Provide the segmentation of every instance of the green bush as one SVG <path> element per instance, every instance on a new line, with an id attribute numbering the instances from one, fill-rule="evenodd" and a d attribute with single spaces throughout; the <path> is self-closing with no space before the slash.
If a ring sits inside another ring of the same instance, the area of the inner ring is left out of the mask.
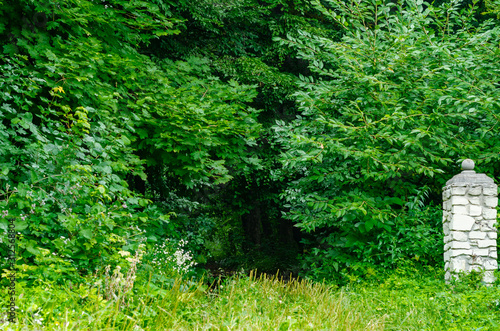
<path id="1" fill-rule="evenodd" d="M 180 33 L 174 26 L 179 20 L 166 17 L 156 5 L 143 1 L 113 0 L 104 2 L 80 0 L 34 2 L 30 0 L 2 2 L 0 9 L 0 87 L 0 214 L 5 217 L 0 219 L 0 252 L 6 256 L 7 225 L 13 219 L 17 230 L 17 265 L 23 270 L 18 275 L 23 284 L 31 284 L 38 279 L 82 281 L 82 277 L 98 268 L 121 263 L 119 251 L 128 251 L 133 254 L 145 239 L 149 245 L 162 239 L 175 236 L 176 224 L 170 221 L 172 207 L 153 203 L 157 192 L 137 189 L 135 182 L 164 180 L 166 172 L 182 186 L 191 188 L 227 182 L 233 177 L 231 173 L 259 163 L 258 159 L 248 152 L 248 146 L 254 145 L 260 126 L 256 121 L 257 111 L 245 105 L 255 96 L 255 87 L 231 81 L 223 82 L 210 74 L 209 61 L 195 56 L 184 61 L 160 60 L 142 52 L 152 40 Z M 158 177 L 147 177 L 147 169 L 159 167 L 163 173 Z M 0 268 L 5 268 L 7 262 L 2 260 Z"/>
<path id="2" fill-rule="evenodd" d="M 439 209 L 441 202 L 441 187 L 458 171 L 457 162 L 466 158 L 476 159 L 477 171 L 498 178 L 500 144 L 496 140 L 500 94 L 498 86 L 500 75 L 496 61 L 499 56 L 500 29 L 494 20 L 476 21 L 477 1 L 463 10 L 457 0 L 436 6 L 417 0 L 395 2 L 346 2 L 333 0 L 317 3 L 318 9 L 335 21 L 343 31 L 342 39 L 337 41 L 303 32 L 298 37 L 280 41 L 282 45 L 297 48 L 301 58 L 308 61 L 312 75 L 301 78 L 300 91 L 295 94 L 302 114 L 289 124 L 279 120 L 274 128 L 277 140 L 285 148 L 281 158 L 284 169 L 276 177 L 295 178 L 281 195 L 287 202 L 286 217 L 295 222 L 302 230 L 314 234 L 304 261 L 324 275 L 332 275 L 340 268 L 358 263 L 368 263 L 389 267 L 400 258 L 418 256 L 430 264 L 438 262 L 441 251 Z"/>

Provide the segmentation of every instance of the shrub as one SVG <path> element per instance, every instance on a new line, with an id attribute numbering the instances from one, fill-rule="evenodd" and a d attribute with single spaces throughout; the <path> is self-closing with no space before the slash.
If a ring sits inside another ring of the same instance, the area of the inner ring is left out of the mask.
<path id="1" fill-rule="evenodd" d="M 332 1 L 317 3 L 318 9 L 335 21 L 343 32 L 342 40 L 337 41 L 303 32 L 298 37 L 280 41 L 282 45 L 297 47 L 301 58 L 308 61 L 312 76 L 301 78 L 301 90 L 295 94 L 302 114 L 289 124 L 279 120 L 274 128 L 277 139 L 285 150 L 282 155 L 283 170 L 280 176 L 296 178 L 282 194 L 287 203 L 286 217 L 294 221 L 303 230 L 315 234 L 305 260 L 312 268 L 327 268 L 321 274 L 331 274 L 339 268 L 361 262 L 390 266 L 401 257 L 418 256 L 433 264 L 441 250 L 439 212 L 442 185 L 457 171 L 456 162 L 468 157 L 477 160 L 477 170 L 493 176 L 498 175 L 500 144 L 496 140 L 500 94 L 498 87 L 500 76 L 496 59 L 500 57 L 500 28 L 491 20 L 476 21 L 477 1 L 473 1 L 468 8 L 462 9 L 458 0 L 436 6 L 416 0 L 394 2 Z"/>

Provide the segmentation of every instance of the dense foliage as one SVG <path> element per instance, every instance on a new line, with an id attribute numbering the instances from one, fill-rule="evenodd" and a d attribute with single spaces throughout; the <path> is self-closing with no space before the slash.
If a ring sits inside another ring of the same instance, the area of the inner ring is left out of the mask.
<path id="1" fill-rule="evenodd" d="M 77 278 L 76 270 L 83 274 L 97 267 L 118 260 L 118 250 L 135 250 L 143 239 L 151 242 L 177 235 L 169 223 L 170 211 L 153 204 L 139 190 L 133 191 L 128 183 L 137 178 L 146 180 L 146 166 L 160 166 L 188 188 L 210 182 L 225 183 L 232 177 L 228 170 L 235 171 L 257 163 L 247 147 L 253 145 L 259 126 L 255 121 L 256 111 L 245 105 L 255 94 L 252 87 L 232 81 L 223 82 L 207 73 L 206 59 L 192 58 L 188 61 L 174 61 L 150 57 L 140 52 L 151 38 L 177 33 L 173 26 L 174 19 L 168 19 L 155 7 L 140 1 L 117 1 L 102 3 L 87 1 L 68 1 L 56 4 L 22 1 L 12 5 L 8 3 L 2 6 L 3 32 L 1 133 L 2 228 L 6 231 L 9 219 L 14 218 L 18 235 L 18 263 L 25 272 L 18 277 L 32 280 L 44 278 L 63 280 L 60 276 Z M 28 26 L 19 25 L 28 16 Z"/>
<path id="2" fill-rule="evenodd" d="M 327 277 L 343 265 L 351 265 L 357 261 L 389 267 L 400 259 L 415 257 L 433 265 L 442 264 L 441 205 L 441 189 L 457 168 L 457 162 L 468 157 L 476 160 L 478 170 L 498 177 L 499 147 L 497 140 L 500 72 L 498 68 L 500 32 L 494 20 L 475 21 L 476 2 L 472 3 L 466 10 L 459 8 L 459 2 L 450 2 L 438 7 L 426 5 L 420 0 L 385 4 L 379 3 L 330 1 L 321 11 L 336 21 L 344 32 L 343 39 L 336 41 L 302 31 L 299 37 L 281 41 L 281 45 L 299 48 L 299 56 L 308 61 L 312 76 L 301 76 L 300 90 L 296 94 L 301 116 L 289 123 L 279 122 L 274 128 L 285 151 L 282 156 L 284 175 L 297 177 L 283 194 L 291 210 L 286 215 L 306 231 L 316 231 L 315 240 L 320 243 L 305 259 L 317 265 L 311 272 Z"/>
<path id="3" fill-rule="evenodd" d="M 219 1 L 116 0 L 0 1 L 0 208 L 0 251 L 7 256 L 7 228 L 10 221 L 16 222 L 18 279 L 25 285 L 40 282 L 81 282 L 93 272 L 111 272 L 116 265 L 133 270 L 142 258 L 154 284 L 172 281 L 173 275 L 190 273 L 195 262 L 200 266 L 216 263 L 229 268 L 284 269 L 312 277 L 347 282 L 352 273 L 368 274 L 377 267 L 393 268 L 404 259 L 442 267 L 441 187 L 458 169 L 459 160 L 473 158 L 479 171 L 498 178 L 499 148 L 497 141 L 500 72 L 498 68 L 500 33 L 495 2 L 463 1 L 349 1 L 249 0 Z"/>

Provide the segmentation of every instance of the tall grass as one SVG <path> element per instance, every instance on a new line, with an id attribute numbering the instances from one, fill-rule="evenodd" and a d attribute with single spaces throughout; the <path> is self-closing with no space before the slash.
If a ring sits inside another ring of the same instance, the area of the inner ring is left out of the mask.
<path id="1" fill-rule="evenodd" d="M 462 282 L 447 286 L 442 280 L 430 277 L 404 276 L 396 274 L 368 283 L 356 283 L 340 288 L 307 280 L 284 280 L 252 272 L 248 275 L 236 275 L 209 288 L 201 283 L 194 284 L 178 279 L 163 289 L 156 286 L 150 282 L 134 289 L 133 295 L 115 300 L 105 300 L 102 291 L 89 285 L 81 285 L 72 288 L 43 284 L 33 288 L 17 290 L 17 297 L 19 321 L 15 325 L 0 321 L 0 328 L 6 330 L 496 330 L 500 329 L 500 290 L 499 286 L 485 287 Z M 2 318 L 6 318 L 7 293 L 4 288 L 1 299 Z"/>

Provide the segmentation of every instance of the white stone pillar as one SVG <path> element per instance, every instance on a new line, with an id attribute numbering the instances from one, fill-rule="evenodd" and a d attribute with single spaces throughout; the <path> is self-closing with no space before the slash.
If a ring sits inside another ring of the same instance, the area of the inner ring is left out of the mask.
<path id="1" fill-rule="evenodd" d="M 467 159 L 462 162 L 462 172 L 448 181 L 443 189 L 443 218 L 444 242 L 445 280 L 449 281 L 452 276 L 458 277 L 459 273 L 463 272 L 467 273 L 473 270 L 484 270 L 483 283 L 490 284 L 495 281 L 493 271 L 497 270 L 497 235 L 496 224 L 498 199 L 497 186 L 492 179 L 484 174 L 479 174 L 474 171 L 474 161 Z"/>

